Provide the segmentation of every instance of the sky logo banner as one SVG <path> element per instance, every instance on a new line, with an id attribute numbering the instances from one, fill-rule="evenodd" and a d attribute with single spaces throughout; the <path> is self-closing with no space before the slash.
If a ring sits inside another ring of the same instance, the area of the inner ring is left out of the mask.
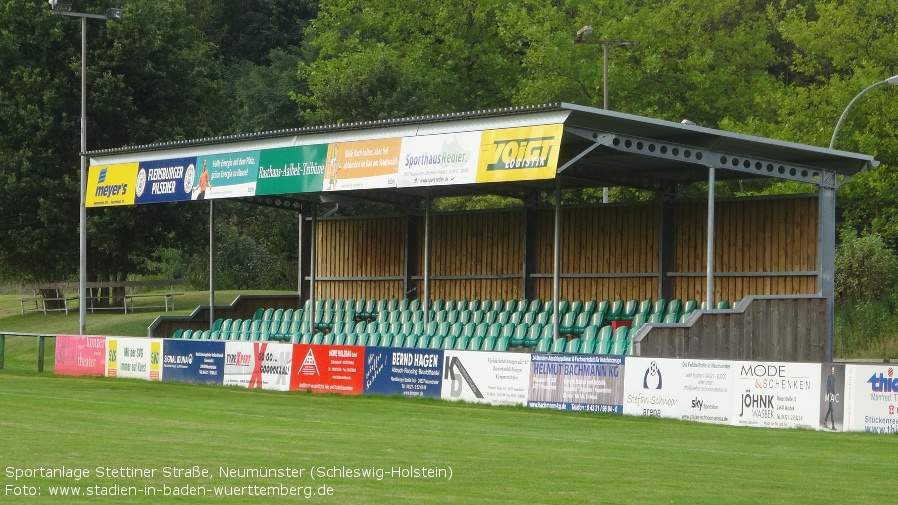
<path id="1" fill-rule="evenodd" d="M 731 362 L 707 360 L 683 360 L 652 358 L 628 357 L 624 386 L 625 395 L 623 413 L 627 415 L 664 417 L 719 424 L 730 424 L 732 419 L 732 402 L 735 367 Z"/>
<path id="2" fill-rule="evenodd" d="M 456 184 L 468 184 L 476 182 L 477 166 L 481 136 L 481 131 L 404 138 L 402 144 L 399 167 L 398 187 L 421 187 Z"/>
<path id="3" fill-rule="evenodd" d="M 532 354 L 532 361 L 527 405 L 531 407 L 563 410 L 619 414 L 623 412 L 624 383 L 624 356 L 547 354 Z M 655 376 L 651 382 L 655 386 Z"/>
<path id="4" fill-rule="evenodd" d="M 186 200 L 190 200 L 197 174 L 195 157 L 140 162 L 134 187 L 135 199 L 135 204 L 157 203 Z"/>
<path id="5" fill-rule="evenodd" d="M 137 177 L 138 163 L 124 163 L 126 164 L 109 165 L 90 167 L 88 171 L 87 184 L 87 190 L 85 203 L 86 207 L 103 207 L 110 206 L 131 205 L 135 204 L 135 182 Z"/>
<path id="6" fill-rule="evenodd" d="M 385 188 L 396 187 L 400 152 L 403 138 L 388 138 L 381 139 L 329 144 L 325 169 L 324 191 Z"/>
<path id="7" fill-rule="evenodd" d="M 518 353 L 499 353 L 476 351 L 447 351 L 444 355 L 441 394 L 441 398 L 449 400 L 460 400 L 497 405 L 525 405 L 527 401 L 527 392 L 530 375 L 530 355 Z"/>
<path id="8" fill-rule="evenodd" d="M 255 195 L 269 195 L 316 192 L 321 191 L 323 186 L 325 166 L 328 145 L 323 144 L 262 150 L 260 154 L 257 185 L 255 191 Z"/>
<path id="9" fill-rule="evenodd" d="M 162 379 L 166 381 L 196 384 L 223 385 L 224 377 L 225 341 L 199 341 L 166 339 L 164 342 L 162 366 Z"/>
<path id="10" fill-rule="evenodd" d="M 547 179 L 555 178 L 564 124 L 556 124 L 483 131 L 476 183 Z"/>
<path id="11" fill-rule="evenodd" d="M 196 168 L 198 174 L 191 191 L 191 200 L 223 198 L 232 198 L 254 196 L 256 187 L 259 169 L 260 151 L 241 152 L 197 157 Z"/>
<path id="12" fill-rule="evenodd" d="M 56 340 L 54 373 L 60 375 L 80 376 L 81 375 L 104 376 L 106 364 L 106 338 L 101 336 L 87 336 L 57 335 Z"/>
<path id="13" fill-rule="evenodd" d="M 441 397 L 441 376 L 443 369 L 443 350 L 395 348 L 367 347 L 365 353 L 364 392 L 385 395 L 399 395 L 413 397 Z"/>

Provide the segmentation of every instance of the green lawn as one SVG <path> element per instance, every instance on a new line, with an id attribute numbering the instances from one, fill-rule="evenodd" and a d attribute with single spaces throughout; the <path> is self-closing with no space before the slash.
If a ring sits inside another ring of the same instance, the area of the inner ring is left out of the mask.
<path id="1" fill-rule="evenodd" d="M 334 494 L 315 501 L 340 504 L 449 503 L 646 503 L 746 503 L 889 503 L 895 498 L 891 483 L 898 436 L 738 428 L 655 419 L 581 414 L 386 397 L 351 397 L 107 379 L 0 372 L 0 466 L 3 470 L 4 503 L 246 503 L 302 501 L 306 498 L 212 497 L 215 486 L 246 487 L 312 486 L 313 493 L 328 485 Z M 75 486 L 82 492 L 108 490 L 110 486 L 159 489 L 156 497 L 63 498 L 50 496 L 51 486 Z M 88 469 L 89 477 L 39 477 L 14 481 L 15 470 L 42 468 Z M 221 477 L 222 468 L 245 469 L 302 469 L 301 476 Z M 185 498 L 163 497 L 164 487 L 203 486 L 209 495 Z M 179 478 L 164 476 L 165 468 L 208 470 L 210 478 Z M 105 468 L 153 470 L 153 475 L 111 478 Z M 390 475 L 392 468 L 433 470 L 439 478 Z M 41 497 L 16 497 L 7 485 L 35 487 Z M 355 470 L 384 469 L 384 479 L 351 476 Z M 312 467 L 322 467 L 332 475 L 311 480 Z"/>
<path id="2" fill-rule="evenodd" d="M 290 490 L 300 493 L 332 490 L 332 496 L 313 496 L 314 501 L 345 504 L 444 503 L 486 504 L 499 503 L 711 503 L 890 503 L 895 495 L 891 486 L 898 436 L 738 428 L 664 420 L 485 406 L 389 397 L 348 397 L 97 378 L 52 376 L 53 339 L 48 339 L 46 374 L 35 373 L 35 338 L 6 337 L 6 368 L 0 372 L 0 503 L 283 503 L 306 501 L 307 497 L 211 496 L 218 489 L 247 493 Z M 76 332 L 78 314 L 18 314 L 18 301 L 13 297 L 14 310 L 0 318 L 0 330 L 41 333 Z M 88 315 L 89 333 L 141 336 L 159 312 L 129 314 Z M 140 491 L 140 496 L 50 497 L 52 486 L 74 486 L 79 492 Z M 90 471 L 84 478 L 40 476 L 15 480 L 16 473 L 40 468 Z M 238 472 L 291 468 L 301 476 L 221 476 L 229 468 Z M 164 497 L 165 488 L 206 492 L 208 496 Z M 210 472 L 208 479 L 165 475 L 186 469 Z M 153 475 L 114 477 L 106 469 L 140 470 Z M 401 475 L 410 468 L 437 473 L 437 479 Z M 194 306 L 203 303 L 203 292 L 184 296 Z M 384 478 L 353 476 L 353 472 L 380 471 Z M 325 476 L 312 480 L 313 466 L 324 469 Z M 39 497 L 17 496 L 23 489 L 40 493 Z M 223 304 L 232 301 L 234 293 L 220 293 Z M 144 494 L 156 488 L 156 497 Z"/>

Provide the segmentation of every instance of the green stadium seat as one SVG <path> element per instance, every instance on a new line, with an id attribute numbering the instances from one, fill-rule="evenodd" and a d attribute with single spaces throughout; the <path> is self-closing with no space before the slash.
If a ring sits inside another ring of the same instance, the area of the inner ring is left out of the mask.
<path id="1" fill-rule="evenodd" d="M 552 337 L 541 337 L 536 346 L 535 352 L 540 353 L 545 353 L 549 352 L 552 342 Z"/>
<path id="2" fill-rule="evenodd" d="M 444 338 L 442 344 L 440 348 L 447 350 L 453 349 L 455 347 L 455 343 L 458 338 L 456 335 L 449 335 Z M 431 343 L 433 347 L 433 340 Z"/>
<path id="3" fill-rule="evenodd" d="M 335 345 L 346 345 L 347 334 L 345 333 L 338 333 L 336 334 L 330 334 L 333 336 L 332 340 L 332 344 Z"/>
<path id="4" fill-rule="evenodd" d="M 523 345 L 531 347 L 536 346 L 540 339 L 541 333 L 543 329 L 544 325 L 538 323 L 529 326 L 526 336 L 524 338 Z"/>
<path id="5" fill-rule="evenodd" d="M 503 352 L 508 350 L 510 339 L 508 336 L 502 336 L 497 339 L 492 350 L 498 352 Z"/>
<path id="6" fill-rule="evenodd" d="M 453 349 L 458 350 L 463 350 L 467 349 L 471 339 L 471 335 L 460 335 L 456 340 Z"/>
<path id="7" fill-rule="evenodd" d="M 406 346 L 405 345 L 405 344 L 407 336 L 406 334 L 398 334 L 393 337 L 392 346 L 393 347 L 401 348 Z"/>
<path id="8" fill-rule="evenodd" d="M 417 341 L 417 345 L 414 347 L 421 349 L 425 349 L 430 347 L 430 343 L 432 339 L 432 335 L 426 333 L 419 336 Z"/>
<path id="9" fill-rule="evenodd" d="M 555 353 L 562 353 L 565 351 L 567 344 L 567 340 L 563 338 L 558 338 L 552 342 L 551 348 L 550 352 Z"/>
<path id="10" fill-rule="evenodd" d="M 605 316 L 607 321 L 619 320 L 621 319 L 624 303 L 622 299 L 618 299 L 611 302 Z"/>
<path id="11" fill-rule="evenodd" d="M 485 337 L 482 335 L 475 335 L 471 337 L 471 338 L 467 347 L 467 350 L 481 350 L 482 345 Z"/>
<path id="12" fill-rule="evenodd" d="M 493 335 L 489 335 L 484 338 L 481 346 L 481 350 L 486 351 L 493 351 L 497 340 L 499 336 Z"/>
<path id="13" fill-rule="evenodd" d="M 575 338 L 570 340 L 565 347 L 565 352 L 574 354 L 579 353 L 581 341 L 579 338 Z"/>
<path id="14" fill-rule="evenodd" d="M 590 325 L 590 321 L 592 317 L 590 312 L 582 311 L 577 317 L 570 331 L 575 334 L 583 334 L 586 328 Z"/>
<path id="15" fill-rule="evenodd" d="M 597 338 L 586 338 L 584 337 L 581 342 L 581 345 L 579 351 L 580 354 L 596 354 L 596 350 L 598 342 Z"/>

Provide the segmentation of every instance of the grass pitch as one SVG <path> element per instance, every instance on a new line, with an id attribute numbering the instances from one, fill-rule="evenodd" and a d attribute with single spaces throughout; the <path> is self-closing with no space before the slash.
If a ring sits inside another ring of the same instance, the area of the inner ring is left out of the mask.
<path id="1" fill-rule="evenodd" d="M 314 502 L 347 504 L 448 503 L 482 504 L 663 503 L 860 503 L 890 503 L 894 497 L 892 481 L 898 436 L 739 428 L 654 419 L 557 412 L 388 397 L 349 397 L 110 379 L 65 377 L 10 371 L 0 373 L 0 491 L 3 503 L 89 504 L 104 503 L 217 503 L 221 504 Z M 100 493 L 135 491 L 133 496 L 54 497 L 49 494 L 55 485 Z M 15 480 L 15 473 L 39 469 L 84 469 L 89 476 L 37 476 Z M 300 490 L 297 497 L 246 495 L 284 486 Z M 164 496 L 165 487 L 182 491 L 206 489 L 206 496 Z M 243 496 L 214 497 L 215 487 L 243 492 Z M 39 496 L 16 496 L 22 485 L 38 489 Z M 268 468 L 302 470 L 302 475 L 279 475 Z M 332 495 L 317 496 L 323 485 Z M 150 488 L 156 489 L 156 496 L 145 496 Z"/>

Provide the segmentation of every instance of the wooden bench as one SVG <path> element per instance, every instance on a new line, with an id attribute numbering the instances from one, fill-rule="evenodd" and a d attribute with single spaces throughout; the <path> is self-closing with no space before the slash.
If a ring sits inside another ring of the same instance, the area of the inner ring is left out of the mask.
<path id="1" fill-rule="evenodd" d="M 109 306 L 98 306 L 91 300 L 97 298 L 88 293 L 87 306 L 91 313 L 100 310 L 121 310 L 125 313 L 133 313 L 135 308 L 163 308 L 167 311 L 174 310 L 174 298 L 184 293 L 174 291 L 174 286 L 183 284 L 183 280 L 172 280 L 90 282 L 86 283 L 86 289 L 91 290 L 100 290 L 118 288 L 124 288 L 124 294 L 108 297 L 119 302 Z M 69 301 L 78 300 L 78 296 L 64 296 L 66 292 L 77 292 L 79 288 L 78 283 L 55 283 L 51 284 L 42 284 L 26 285 L 33 291 L 33 296 L 19 298 L 22 314 L 28 311 L 41 311 L 46 313 L 53 311 L 64 311 L 67 315 L 70 309 L 75 310 L 70 305 Z M 142 288 L 156 288 L 169 286 L 169 291 L 150 293 L 143 293 L 138 290 Z M 141 299 L 158 300 L 156 304 L 138 305 L 134 302 Z"/>
<path id="2" fill-rule="evenodd" d="M 126 314 L 130 310 L 132 314 L 135 308 L 164 308 L 166 312 L 175 308 L 174 299 L 175 296 L 179 296 L 185 294 L 178 292 L 165 292 L 161 293 L 131 294 L 126 294 L 124 297 L 123 309 Z M 136 299 L 161 299 L 162 305 L 145 305 L 141 304 L 139 307 L 134 303 Z"/>
<path id="3" fill-rule="evenodd" d="M 69 302 L 78 300 L 78 297 L 65 296 L 62 288 L 57 285 L 44 285 L 40 286 L 32 287 L 33 295 L 30 297 L 23 297 L 19 299 L 22 315 L 29 311 L 39 311 L 45 313 L 59 311 L 64 311 L 67 315 L 70 309 Z"/>

